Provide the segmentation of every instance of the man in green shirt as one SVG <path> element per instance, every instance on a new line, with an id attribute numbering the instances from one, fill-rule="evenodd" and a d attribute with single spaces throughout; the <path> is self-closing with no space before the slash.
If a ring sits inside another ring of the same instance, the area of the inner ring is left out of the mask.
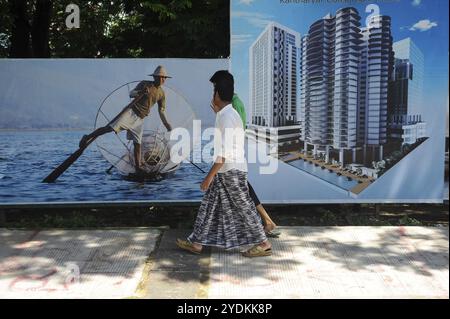
<path id="1" fill-rule="evenodd" d="M 263 221 L 266 234 L 269 237 L 277 237 L 281 234 L 279 232 L 274 230 L 277 226 L 271 218 L 261 203 L 254 190 L 250 183 L 248 184 L 249 193 Z M 233 107 L 239 114 L 243 123 L 244 130 L 246 127 L 246 113 L 244 104 L 235 92 L 231 101 Z M 218 71 L 211 77 L 210 82 L 214 84 L 219 76 L 220 77 L 221 73 L 230 73 L 226 70 Z"/>
<path id="2" fill-rule="evenodd" d="M 234 109 L 238 112 L 241 118 L 243 123 L 244 129 L 246 129 L 246 114 L 245 107 L 243 103 L 240 99 L 236 93 L 234 93 L 232 100 L 232 105 Z"/>

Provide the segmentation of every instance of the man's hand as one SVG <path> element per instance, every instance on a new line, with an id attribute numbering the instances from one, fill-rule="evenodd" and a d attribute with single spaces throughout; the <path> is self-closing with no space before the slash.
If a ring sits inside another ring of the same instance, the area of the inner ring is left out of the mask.
<path id="1" fill-rule="evenodd" d="M 169 133 L 172 129 L 171 124 L 170 126 L 169 122 L 166 117 L 165 111 L 160 107 L 159 106 L 158 110 L 161 121 L 166 128 Z"/>
<path id="2" fill-rule="evenodd" d="M 225 160 L 226 159 L 220 156 L 216 158 L 216 161 L 211 168 L 209 172 L 202 183 L 201 182 L 200 189 L 203 191 L 207 191 L 214 179 L 216 175 L 220 169 L 224 164 Z"/>
<path id="3" fill-rule="evenodd" d="M 210 186 L 213 180 L 214 179 L 208 176 L 203 180 L 203 181 L 200 186 L 201 191 L 206 192 Z"/>

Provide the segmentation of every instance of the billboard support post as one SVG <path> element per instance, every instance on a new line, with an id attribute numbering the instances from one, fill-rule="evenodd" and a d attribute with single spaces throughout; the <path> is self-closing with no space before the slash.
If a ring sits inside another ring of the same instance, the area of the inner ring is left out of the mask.
<path id="1" fill-rule="evenodd" d="M 380 204 L 375 204 L 375 215 L 378 220 L 380 216 Z"/>

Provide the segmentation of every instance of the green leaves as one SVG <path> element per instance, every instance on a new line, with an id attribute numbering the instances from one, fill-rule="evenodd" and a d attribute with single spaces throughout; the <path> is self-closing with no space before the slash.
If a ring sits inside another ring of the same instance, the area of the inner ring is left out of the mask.
<path id="1" fill-rule="evenodd" d="M 65 24 L 65 20 L 68 14 L 64 10 L 73 0 L 53 0 L 52 5 L 51 20 L 49 26 L 49 44 L 51 57 L 71 58 L 75 57 L 84 58 L 101 57 L 122 58 L 190 57 L 197 58 L 223 58 L 229 56 L 230 48 L 229 17 L 229 0 L 141 0 L 107 1 L 103 0 L 78 2 L 80 9 L 80 29 L 68 29 Z M 7 57 L 9 52 L 11 33 L 14 26 L 7 0 L 0 0 L 0 57 Z M 36 7 L 36 0 L 26 2 L 30 20 Z"/>

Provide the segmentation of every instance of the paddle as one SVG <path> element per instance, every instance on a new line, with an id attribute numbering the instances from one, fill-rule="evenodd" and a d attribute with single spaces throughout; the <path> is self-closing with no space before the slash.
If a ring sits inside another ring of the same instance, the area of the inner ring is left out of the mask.
<path id="1" fill-rule="evenodd" d="M 111 170 L 116 166 L 112 165 L 109 167 L 110 168 L 106 170 L 106 173 L 109 174 L 111 173 Z"/>
<path id="2" fill-rule="evenodd" d="M 60 165 L 41 182 L 50 183 L 55 182 L 57 178 L 61 175 L 81 156 L 84 151 L 95 138 L 93 138 L 83 147 L 79 149 L 71 155 Z M 113 122 L 121 116 L 124 112 L 128 110 L 131 104 L 128 104 L 122 111 L 113 118 L 109 123 Z M 133 101 L 139 99 L 149 91 L 145 90 L 135 97 Z M 112 92 L 103 100 L 102 105 L 111 94 L 118 90 L 118 88 Z M 112 166 L 107 170 L 107 174 L 112 170 L 113 166 Z M 109 119 L 103 114 L 107 120 Z M 120 88 L 124 86 L 118 87 Z M 125 84 L 128 85 L 129 83 Z M 100 111 L 101 113 L 101 108 Z"/>
<path id="3" fill-rule="evenodd" d="M 86 145 L 78 149 L 77 151 L 72 154 L 61 164 L 46 177 L 42 182 L 45 183 L 51 183 L 55 182 L 57 178 L 65 172 L 82 154 L 87 147 L 95 140 L 91 139 Z"/>

